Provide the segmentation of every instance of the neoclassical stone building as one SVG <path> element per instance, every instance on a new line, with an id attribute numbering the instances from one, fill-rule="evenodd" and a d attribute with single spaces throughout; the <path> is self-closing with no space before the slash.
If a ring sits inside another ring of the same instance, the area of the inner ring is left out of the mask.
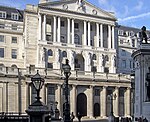
<path id="1" fill-rule="evenodd" d="M 66 0 L 52 1 L 40 0 L 38 5 L 28 5 L 24 11 L 24 18 L 22 23 L 24 26 L 23 33 L 23 39 L 19 42 L 23 45 L 18 47 L 22 51 L 18 51 L 19 55 L 23 50 L 23 56 L 21 60 L 24 60 L 22 65 L 18 65 L 19 58 L 13 62 L 16 66 L 15 68 L 10 65 L 1 65 L 0 84 L 0 97 L 3 98 L 0 102 L 0 111 L 9 112 L 23 112 L 35 99 L 36 93 L 31 84 L 31 77 L 35 74 L 37 69 L 40 71 L 41 76 L 45 77 L 45 85 L 41 92 L 42 101 L 50 107 L 48 108 L 54 107 L 55 102 L 57 101 L 61 117 L 63 113 L 64 95 L 63 89 L 64 85 L 62 66 L 66 58 L 68 58 L 72 73 L 69 80 L 69 86 L 70 90 L 69 94 L 71 111 L 76 115 L 78 111 L 83 115 L 90 118 L 95 116 L 104 117 L 109 116 L 110 112 L 110 100 L 108 96 L 112 94 L 117 98 L 113 100 L 114 116 L 131 116 L 131 82 L 130 76 L 124 75 L 116 74 L 117 59 L 116 58 L 116 49 L 115 30 L 114 30 L 116 19 L 113 13 L 101 10 L 85 0 Z M 0 59 L 0 64 L 4 61 Z"/>

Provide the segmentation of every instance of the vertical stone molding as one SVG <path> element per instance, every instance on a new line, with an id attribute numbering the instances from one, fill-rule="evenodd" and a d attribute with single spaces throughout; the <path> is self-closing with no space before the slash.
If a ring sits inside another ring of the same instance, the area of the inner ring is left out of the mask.
<path id="1" fill-rule="evenodd" d="M 112 43 L 111 36 L 111 27 L 112 26 L 108 25 L 108 48 L 112 49 L 111 48 Z"/>
<path id="2" fill-rule="evenodd" d="M 70 44 L 70 18 L 67 18 L 67 24 L 68 22 L 67 31 L 67 43 Z"/>
<path id="3" fill-rule="evenodd" d="M 43 39 L 45 42 L 46 38 L 46 15 L 42 16 L 44 17 L 43 20 Z"/>
<path id="4" fill-rule="evenodd" d="M 114 31 L 114 26 L 112 26 L 112 49 L 115 49 L 115 36 L 114 38 L 115 34 Z"/>
<path id="5" fill-rule="evenodd" d="M 119 115 L 119 107 L 118 109 L 119 105 L 119 87 L 115 87 L 115 89 L 113 93 L 113 95 L 116 95 L 116 97 L 113 101 L 113 107 L 114 105 L 113 110 L 114 108 L 113 112 L 114 110 L 114 115 L 118 117 Z"/>
<path id="6" fill-rule="evenodd" d="M 53 16 L 53 42 L 56 42 L 56 16 Z"/>
<path id="7" fill-rule="evenodd" d="M 41 25 L 42 23 L 42 16 L 43 15 L 39 14 L 39 40 L 41 40 L 42 27 Z"/>
<path id="8" fill-rule="evenodd" d="M 72 19 L 72 44 L 74 44 L 74 19 Z"/>
<path id="9" fill-rule="evenodd" d="M 125 101 L 126 99 L 125 104 L 125 115 L 127 116 L 131 116 L 130 109 L 131 105 L 130 107 L 131 97 L 131 93 L 130 95 L 131 88 L 129 86 L 126 90 L 125 97 Z"/>
<path id="10" fill-rule="evenodd" d="M 72 105 L 72 112 L 73 112 L 75 116 L 77 116 L 76 113 L 76 106 L 77 100 L 76 102 L 77 98 L 77 91 L 76 87 L 78 87 L 76 85 L 72 85 L 72 91 L 73 95 L 72 93 L 73 98 L 71 103 Z"/>
<path id="11" fill-rule="evenodd" d="M 100 41 L 99 37 L 100 33 L 99 35 L 99 23 L 96 23 L 96 43 L 97 41 L 96 47 L 99 47 L 99 39 Z"/>
<path id="12" fill-rule="evenodd" d="M 60 17 L 58 17 L 58 21 L 57 34 L 57 41 L 59 44 L 60 40 Z"/>
<path id="13" fill-rule="evenodd" d="M 90 22 L 88 22 L 88 46 L 91 46 L 90 41 L 91 43 L 91 36 L 90 33 L 91 35 L 90 30 L 91 30 L 90 27 Z"/>
<path id="14" fill-rule="evenodd" d="M 57 106 L 60 112 L 61 117 L 62 115 L 62 106 L 61 101 L 62 103 L 61 98 L 62 95 L 61 90 L 61 84 L 58 84 L 57 87 L 57 99 L 58 105 Z"/>
<path id="15" fill-rule="evenodd" d="M 100 37 L 101 43 L 101 47 L 103 47 L 103 24 L 100 24 Z"/>
<path id="16" fill-rule="evenodd" d="M 84 19 L 84 43 L 83 44 L 84 46 L 87 45 L 87 23 Z"/>
<path id="17" fill-rule="evenodd" d="M 106 117 L 106 92 L 107 88 L 108 87 L 104 86 L 101 92 L 101 96 L 100 94 L 101 98 L 100 96 L 101 100 L 100 98 L 101 108 L 101 115 L 102 117 Z"/>
<path id="18" fill-rule="evenodd" d="M 87 115 L 91 118 L 93 118 L 93 114 L 94 116 L 93 111 L 93 105 L 94 107 L 93 102 L 94 104 L 93 99 L 93 92 L 94 86 L 88 86 L 90 87 L 89 92 L 88 103 L 87 110 L 88 108 L 87 113 Z"/>

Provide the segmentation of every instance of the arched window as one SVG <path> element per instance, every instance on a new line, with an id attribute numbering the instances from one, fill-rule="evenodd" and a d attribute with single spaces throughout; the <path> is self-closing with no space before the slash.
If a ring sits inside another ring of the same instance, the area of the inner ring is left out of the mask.
<path id="1" fill-rule="evenodd" d="M 53 52 L 50 48 L 48 51 L 48 56 L 53 56 Z"/>
<path id="2" fill-rule="evenodd" d="M 108 55 L 105 55 L 105 61 L 109 61 L 109 59 Z"/>
<path id="3" fill-rule="evenodd" d="M 80 39 L 79 35 L 75 34 L 74 39 L 74 43 L 78 45 L 80 45 Z"/>
<path id="4" fill-rule="evenodd" d="M 16 65 L 12 65 L 11 68 L 12 72 L 13 71 L 18 68 L 17 67 Z"/>
<path id="5" fill-rule="evenodd" d="M 96 60 L 96 54 L 93 54 L 93 55 L 92 59 L 95 60 Z"/>
<path id="6" fill-rule="evenodd" d="M 5 66 L 3 65 L 5 64 L 0 64 L 0 71 L 2 71 Z"/>
<path id="7" fill-rule="evenodd" d="M 67 57 L 67 52 L 65 51 L 63 51 L 62 54 L 63 57 Z"/>

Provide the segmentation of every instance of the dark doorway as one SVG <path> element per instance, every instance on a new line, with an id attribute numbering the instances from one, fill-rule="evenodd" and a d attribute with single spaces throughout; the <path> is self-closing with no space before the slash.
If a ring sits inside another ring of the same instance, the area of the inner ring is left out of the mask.
<path id="1" fill-rule="evenodd" d="M 87 98 L 85 94 L 84 93 L 80 93 L 77 97 L 77 114 L 78 112 L 83 116 L 87 116 Z"/>
<path id="2" fill-rule="evenodd" d="M 99 103 L 95 103 L 94 106 L 94 117 L 100 116 L 100 107 Z"/>

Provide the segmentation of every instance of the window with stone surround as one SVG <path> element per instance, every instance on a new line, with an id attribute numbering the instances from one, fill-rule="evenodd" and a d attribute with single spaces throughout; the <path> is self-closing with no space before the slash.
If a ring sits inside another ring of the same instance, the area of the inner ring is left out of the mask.
<path id="1" fill-rule="evenodd" d="M 0 48 L 0 58 L 4 58 L 4 48 Z"/>

